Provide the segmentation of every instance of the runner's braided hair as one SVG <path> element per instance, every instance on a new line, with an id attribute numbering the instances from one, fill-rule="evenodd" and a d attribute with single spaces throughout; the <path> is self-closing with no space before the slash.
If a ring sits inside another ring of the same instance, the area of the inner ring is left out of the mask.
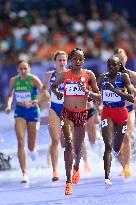
<path id="1" fill-rule="evenodd" d="M 70 56 L 72 57 L 72 56 L 75 52 L 80 51 L 83 53 L 84 59 L 85 57 L 85 55 L 83 50 L 79 48 L 74 48 L 71 52 Z"/>

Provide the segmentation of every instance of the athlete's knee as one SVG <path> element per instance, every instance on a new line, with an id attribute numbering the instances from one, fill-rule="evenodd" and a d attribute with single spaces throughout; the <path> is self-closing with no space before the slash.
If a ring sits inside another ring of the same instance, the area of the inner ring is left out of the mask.
<path id="1" fill-rule="evenodd" d="M 59 137 L 58 139 L 56 138 L 54 138 L 56 139 L 52 138 L 51 142 L 51 146 L 58 146 L 60 141 Z"/>
<path id="2" fill-rule="evenodd" d="M 33 152 L 35 147 L 32 145 L 28 145 L 28 150 L 32 152 L 32 150 Z"/>
<path id="3" fill-rule="evenodd" d="M 28 148 L 30 151 L 34 151 L 35 147 L 35 140 L 31 141 L 29 139 L 28 144 Z"/>
<path id="4" fill-rule="evenodd" d="M 24 140 L 22 139 L 18 139 L 18 147 L 19 149 L 24 148 Z"/>
<path id="5" fill-rule="evenodd" d="M 68 138 L 65 138 L 65 149 L 67 150 L 71 150 L 72 148 L 72 139 L 70 137 L 66 137 Z"/>

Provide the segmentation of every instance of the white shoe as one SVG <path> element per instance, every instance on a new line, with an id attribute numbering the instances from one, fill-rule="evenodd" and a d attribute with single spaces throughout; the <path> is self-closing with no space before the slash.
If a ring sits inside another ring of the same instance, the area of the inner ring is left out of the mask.
<path id="1" fill-rule="evenodd" d="M 111 183 L 110 179 L 105 179 L 104 183 L 105 181 L 105 188 L 110 188 L 112 185 L 112 181 Z"/>
<path id="2" fill-rule="evenodd" d="M 23 174 L 23 176 L 21 182 L 22 183 L 28 183 L 29 179 L 28 181 L 28 178 L 27 174 Z"/>
<path id="3" fill-rule="evenodd" d="M 30 157 L 33 161 L 35 161 L 38 155 L 37 151 L 29 151 L 28 153 Z"/>

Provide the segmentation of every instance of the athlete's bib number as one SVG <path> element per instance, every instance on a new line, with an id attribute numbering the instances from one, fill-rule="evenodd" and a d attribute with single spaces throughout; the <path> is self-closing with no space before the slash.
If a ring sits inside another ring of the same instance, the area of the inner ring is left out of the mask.
<path id="1" fill-rule="evenodd" d="M 102 128 L 106 127 L 108 125 L 108 121 L 109 120 L 105 119 L 101 121 L 101 124 Z"/>
<path id="2" fill-rule="evenodd" d="M 31 95 L 30 91 L 25 91 L 19 92 L 21 91 L 17 92 L 16 90 L 15 95 L 15 97 L 17 102 L 29 102 L 33 99 L 31 99 Z"/>
<path id="3" fill-rule="evenodd" d="M 81 96 L 79 95 L 85 96 L 85 92 L 83 91 L 81 87 L 78 86 L 78 83 L 67 83 L 65 89 L 66 87 L 66 95 L 76 95 Z"/>
<path id="4" fill-rule="evenodd" d="M 127 125 L 124 125 L 122 128 L 122 133 L 126 133 L 127 129 Z"/>
<path id="5" fill-rule="evenodd" d="M 121 97 L 119 96 L 115 93 L 109 90 L 103 90 L 103 101 L 110 102 L 108 101 L 113 102 L 120 102 L 121 101 Z"/>

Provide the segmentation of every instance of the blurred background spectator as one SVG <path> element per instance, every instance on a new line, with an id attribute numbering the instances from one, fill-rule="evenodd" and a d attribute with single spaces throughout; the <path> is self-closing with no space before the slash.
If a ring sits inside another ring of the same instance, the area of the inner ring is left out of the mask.
<path id="1" fill-rule="evenodd" d="M 22 58 L 29 59 L 29 61 L 34 62 L 46 61 L 50 60 L 55 50 L 60 49 L 64 50 L 69 53 L 75 47 L 82 47 L 86 54 L 87 58 L 95 59 L 97 58 L 105 60 L 111 55 L 114 48 L 117 47 L 121 47 L 127 50 L 128 56 L 131 58 L 135 57 L 136 53 L 136 32 L 134 23 L 136 19 L 136 14 L 132 10 L 134 5 L 128 2 L 113 0 L 106 1 L 102 0 L 101 1 L 95 0 L 69 0 L 68 2 L 60 0 L 55 1 L 53 0 L 8 0 L 4 1 L 0 1 L 0 52 L 1 56 L 0 60 L 0 64 L 13 64 Z"/>
<path id="2" fill-rule="evenodd" d="M 15 66 L 18 61 L 23 59 L 28 61 L 32 64 L 33 72 L 35 72 L 42 77 L 44 72 L 52 67 L 50 64 L 54 51 L 59 50 L 64 50 L 69 54 L 74 47 L 79 47 L 84 50 L 87 60 L 85 66 L 86 67 L 93 70 L 97 76 L 106 69 L 105 63 L 116 47 L 120 47 L 126 50 L 129 58 L 128 63 L 130 69 L 135 68 L 136 56 L 136 24 L 135 26 L 136 19 L 135 4 L 134 0 L 127 1 L 121 0 L 120 1 L 116 0 L 70 0 L 66 1 L 58 0 L 0 0 L 0 70 L 4 76 L 1 77 L 0 88 L 0 96 L 1 104 L 4 104 L 5 97 L 7 88 L 5 86 L 8 80 L 15 71 Z M 40 72 L 36 70 L 40 68 Z"/>

